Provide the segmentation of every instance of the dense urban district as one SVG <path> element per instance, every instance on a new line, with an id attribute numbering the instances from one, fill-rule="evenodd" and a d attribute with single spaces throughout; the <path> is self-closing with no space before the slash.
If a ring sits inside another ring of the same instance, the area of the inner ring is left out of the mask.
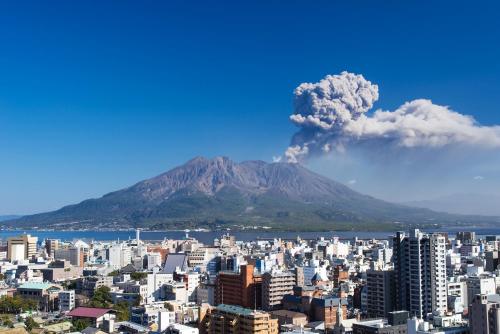
<path id="1" fill-rule="evenodd" d="M 0 334 L 45 333 L 75 333 L 89 334 L 112 333 L 173 333 L 186 334 L 265 333 L 440 334 L 500 334 L 500 277 L 499 240 L 494 236 L 476 237 L 475 232 L 458 232 L 455 236 L 444 233 L 427 233 L 415 229 L 405 232 L 398 232 L 386 240 L 325 238 L 309 239 L 261 239 L 245 243 L 226 233 L 209 245 L 203 244 L 186 234 L 183 240 L 143 241 L 138 230 L 135 239 L 106 241 L 44 239 L 25 234 L 3 240 L 0 250 Z"/>

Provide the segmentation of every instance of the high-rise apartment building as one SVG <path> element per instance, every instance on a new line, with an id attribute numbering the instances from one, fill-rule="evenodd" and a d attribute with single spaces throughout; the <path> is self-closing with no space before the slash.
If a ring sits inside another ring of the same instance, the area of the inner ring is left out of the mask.
<path id="1" fill-rule="evenodd" d="M 262 276 L 254 274 L 254 265 L 240 265 L 240 272 L 224 271 L 219 272 L 216 282 L 215 300 L 216 304 L 226 304 L 237 305 L 253 309 L 257 309 L 261 307 L 262 298 Z"/>
<path id="2" fill-rule="evenodd" d="M 270 271 L 272 272 L 267 272 L 262 275 L 262 308 L 265 310 L 273 310 L 279 307 L 282 303 L 283 297 L 288 294 L 293 294 L 293 288 L 295 285 L 295 274 L 290 272 L 280 271 Z"/>
<path id="3" fill-rule="evenodd" d="M 383 318 L 387 316 L 388 313 L 394 311 L 395 305 L 395 279 L 394 281 L 395 274 L 393 270 L 367 270 L 367 311 L 369 316 L 374 318 L 379 317 Z"/>
<path id="4" fill-rule="evenodd" d="M 409 235 L 399 231 L 393 239 L 395 280 L 396 294 L 396 310 L 408 310 L 410 315 L 420 318 L 426 318 L 428 314 L 436 311 L 443 314 L 447 309 L 446 268 L 446 245 L 445 236 L 438 234 L 425 234 L 416 229 L 411 231 Z"/>

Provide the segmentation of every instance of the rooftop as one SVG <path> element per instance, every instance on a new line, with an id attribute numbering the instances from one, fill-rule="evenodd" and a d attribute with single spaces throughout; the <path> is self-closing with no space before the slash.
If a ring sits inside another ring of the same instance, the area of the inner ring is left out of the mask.
<path id="1" fill-rule="evenodd" d="M 223 304 L 219 304 L 216 309 L 224 312 L 231 313 L 239 315 L 247 316 L 259 314 L 264 312 L 255 311 L 251 309 L 244 308 L 239 306 L 233 305 Z"/>
<path id="2" fill-rule="evenodd" d="M 18 287 L 18 289 L 24 289 L 41 290 L 45 290 L 55 285 L 49 283 L 33 282 L 27 282 Z"/>
<path id="3" fill-rule="evenodd" d="M 103 308 L 78 307 L 68 313 L 69 316 L 81 317 L 90 318 L 98 318 L 111 311 L 113 311 L 111 309 Z"/>

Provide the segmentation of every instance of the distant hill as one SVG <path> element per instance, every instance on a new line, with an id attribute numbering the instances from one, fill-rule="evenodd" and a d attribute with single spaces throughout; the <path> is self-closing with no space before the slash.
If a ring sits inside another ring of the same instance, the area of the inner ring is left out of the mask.
<path id="1" fill-rule="evenodd" d="M 498 218 L 467 217 L 438 213 L 425 209 L 421 209 L 390 203 L 356 192 L 342 184 L 312 172 L 299 164 L 279 163 L 268 163 L 261 161 L 248 161 L 237 163 L 225 157 L 210 159 L 198 157 L 183 165 L 158 176 L 140 182 L 128 188 L 107 194 L 100 198 L 86 200 L 78 204 L 68 206 L 56 211 L 23 217 L 3 224 L 12 227 L 47 227 L 63 229 L 77 229 L 128 228 L 139 227 L 153 229 L 215 228 L 261 226 L 290 230 L 344 230 L 349 229 L 369 230 L 394 229 L 401 224 L 426 224 L 472 222 L 499 222 Z"/>
<path id="2" fill-rule="evenodd" d="M 0 222 L 5 221 L 16 219 L 22 217 L 19 215 L 0 215 Z"/>
<path id="3" fill-rule="evenodd" d="M 422 208 L 428 208 L 428 209 L 456 214 L 471 215 L 477 215 L 500 216 L 500 195 L 488 194 L 480 194 L 465 193 L 461 194 L 455 194 L 427 200 L 414 201 L 403 203 L 406 205 Z"/>

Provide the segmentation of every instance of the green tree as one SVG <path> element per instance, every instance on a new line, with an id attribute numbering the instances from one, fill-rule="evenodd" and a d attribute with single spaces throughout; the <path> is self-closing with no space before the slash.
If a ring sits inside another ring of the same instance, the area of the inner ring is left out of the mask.
<path id="1" fill-rule="evenodd" d="M 8 327 L 12 327 L 13 325 L 13 324 L 12 320 L 10 316 L 6 314 L 4 314 L 0 316 L 0 322 L 3 326 Z"/>
<path id="2" fill-rule="evenodd" d="M 137 281 L 139 281 L 147 277 L 148 273 L 144 272 L 134 272 L 130 274 L 131 279 Z"/>
<path id="3" fill-rule="evenodd" d="M 130 318 L 130 308 L 128 303 L 124 301 L 121 301 L 114 305 L 114 309 L 116 312 L 116 317 L 118 321 L 128 321 Z"/>
<path id="4" fill-rule="evenodd" d="M 24 322 L 25 325 L 27 330 L 30 332 L 31 332 L 33 328 L 37 328 L 38 326 L 38 325 L 35 320 L 31 317 L 27 317 Z"/>
<path id="5" fill-rule="evenodd" d="M 166 303 L 165 301 L 164 306 L 167 310 L 171 312 L 174 311 L 174 306 L 171 304 L 167 302 Z"/>
<path id="6" fill-rule="evenodd" d="M 82 319 L 76 319 L 72 321 L 73 328 L 74 330 L 79 332 L 90 326 L 90 322 L 88 320 Z"/>
<path id="7" fill-rule="evenodd" d="M 137 295 L 136 299 L 134 303 L 134 306 L 140 306 L 142 301 L 142 297 L 141 295 Z"/>
<path id="8" fill-rule="evenodd" d="M 115 270 L 111 272 L 108 274 L 108 276 L 113 277 L 118 276 L 120 272 L 118 271 L 120 270 Z"/>
<path id="9" fill-rule="evenodd" d="M 0 297 L 0 313 L 18 313 L 30 310 L 34 310 L 37 309 L 38 305 L 36 301 L 31 299 L 27 299 L 23 298 L 18 295 L 13 296 L 15 297 L 5 296 Z"/>
<path id="10" fill-rule="evenodd" d="M 112 300 L 110 292 L 110 288 L 106 286 L 101 286 L 94 291 L 94 294 L 92 298 L 89 303 L 89 306 L 94 307 L 105 308 L 109 308 L 112 304 Z"/>

